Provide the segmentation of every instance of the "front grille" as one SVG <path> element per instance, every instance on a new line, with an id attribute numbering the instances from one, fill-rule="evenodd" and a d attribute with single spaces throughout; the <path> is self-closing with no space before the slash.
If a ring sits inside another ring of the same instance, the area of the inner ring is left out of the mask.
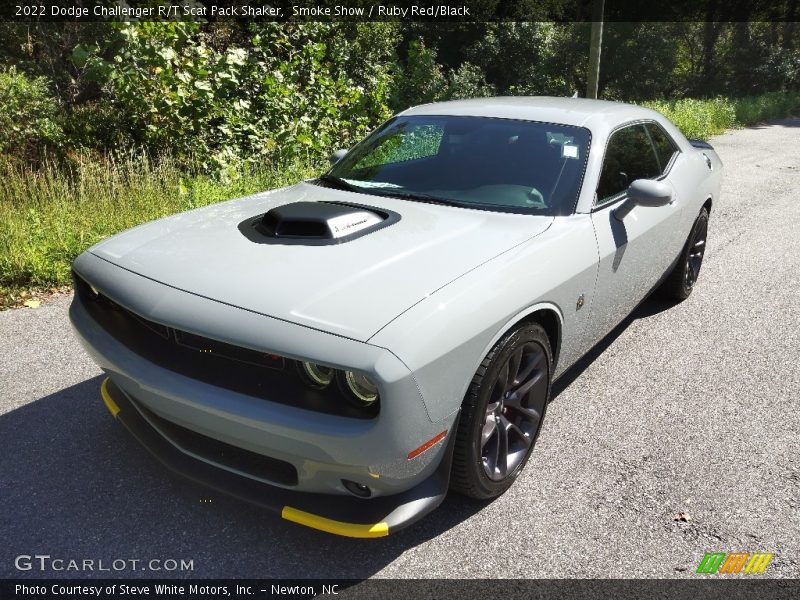
<path id="1" fill-rule="evenodd" d="M 157 415 L 136 401 L 136 408 L 154 425 L 158 428 L 163 436 L 172 441 L 183 450 L 221 466 L 236 470 L 247 475 L 287 486 L 295 486 L 299 482 L 296 468 L 290 463 L 253 452 L 215 439 L 196 432 Z"/>
<path id="2" fill-rule="evenodd" d="M 304 385 L 297 372 L 297 361 L 203 337 L 150 321 L 125 308 L 101 293 L 97 293 L 78 275 L 74 274 L 76 295 L 91 316 L 102 328 L 123 345 L 146 360 L 177 373 L 208 384 L 251 396 L 317 412 L 361 419 L 374 418 L 378 413 L 378 403 L 367 409 L 361 409 L 350 404 L 335 390 L 315 390 Z"/>

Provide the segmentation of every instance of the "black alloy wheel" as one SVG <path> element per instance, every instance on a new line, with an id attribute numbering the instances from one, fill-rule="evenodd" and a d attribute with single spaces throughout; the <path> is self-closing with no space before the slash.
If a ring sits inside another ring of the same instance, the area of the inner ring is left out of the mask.
<path id="1" fill-rule="evenodd" d="M 525 323 L 513 329 L 500 340 L 483 361 L 471 384 L 462 407 L 454 453 L 451 487 L 467 496 L 484 499 L 498 496 L 508 489 L 524 466 L 534 446 L 542 424 L 549 399 L 552 357 L 548 338 L 541 326 L 535 323 Z"/>
<path id="2" fill-rule="evenodd" d="M 662 285 L 661 290 L 666 296 L 679 300 L 684 300 L 691 294 L 697 282 L 705 253 L 707 241 L 709 216 L 707 209 L 703 207 L 694 223 L 680 257 Z"/>
<path id="3" fill-rule="evenodd" d="M 708 223 L 708 217 L 698 222 L 690 242 L 689 249 L 685 265 L 685 286 L 692 289 L 698 278 L 704 255 L 707 235 Z"/>

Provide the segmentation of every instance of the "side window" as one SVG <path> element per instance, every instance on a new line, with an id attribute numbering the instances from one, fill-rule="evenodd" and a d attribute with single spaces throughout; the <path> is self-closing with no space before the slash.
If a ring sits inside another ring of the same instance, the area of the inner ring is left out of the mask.
<path id="1" fill-rule="evenodd" d="M 661 127 L 653 123 L 648 123 L 646 126 L 651 136 L 656 152 L 659 161 L 660 173 L 664 172 L 673 156 L 677 151 L 677 147 Z"/>
<path id="2" fill-rule="evenodd" d="M 613 133 L 607 145 L 604 161 L 597 190 L 597 204 L 601 204 L 626 190 L 630 183 L 637 179 L 649 179 L 657 177 L 661 171 L 659 164 L 648 135 L 643 124 L 636 124 L 624 128 Z"/>

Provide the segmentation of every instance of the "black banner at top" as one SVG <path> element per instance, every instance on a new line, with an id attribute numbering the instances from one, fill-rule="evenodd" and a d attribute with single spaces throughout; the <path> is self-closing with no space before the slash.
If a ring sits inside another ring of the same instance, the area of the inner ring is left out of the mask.
<path id="1" fill-rule="evenodd" d="M 794 0 L 670 0 L 666 2 L 633 0 L 330 0 L 4 0 L 0 9 L 0 20 L 21 22 L 44 21 L 177 21 L 252 20 L 283 22 L 302 21 L 411 21 L 444 22 L 537 21 L 571 22 L 591 21 L 593 8 L 598 1 L 603 3 L 603 20 L 611 22 L 672 22 L 685 21 L 704 22 L 800 21 L 800 3 Z"/>

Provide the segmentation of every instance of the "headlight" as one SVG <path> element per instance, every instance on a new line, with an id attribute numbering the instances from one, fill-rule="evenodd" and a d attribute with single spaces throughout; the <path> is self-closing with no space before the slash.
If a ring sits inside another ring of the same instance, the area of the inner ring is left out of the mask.
<path id="1" fill-rule="evenodd" d="M 316 389 L 323 389 L 328 387 L 334 379 L 336 371 L 332 368 L 308 362 L 298 363 L 298 371 L 305 384 Z"/>
<path id="2" fill-rule="evenodd" d="M 338 382 L 340 387 L 347 398 L 360 407 L 368 407 L 378 400 L 379 394 L 377 386 L 374 381 L 364 374 L 350 371 L 339 372 Z"/>

